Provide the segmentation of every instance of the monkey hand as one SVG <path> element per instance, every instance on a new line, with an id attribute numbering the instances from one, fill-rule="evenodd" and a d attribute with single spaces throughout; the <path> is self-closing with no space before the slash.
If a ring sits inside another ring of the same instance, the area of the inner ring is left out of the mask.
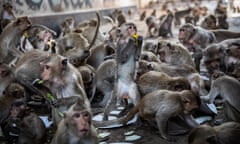
<path id="1" fill-rule="evenodd" d="M 57 107 L 59 106 L 59 104 L 58 100 L 54 98 L 54 96 L 49 93 L 47 93 L 47 97 L 49 101 L 52 106 Z"/>

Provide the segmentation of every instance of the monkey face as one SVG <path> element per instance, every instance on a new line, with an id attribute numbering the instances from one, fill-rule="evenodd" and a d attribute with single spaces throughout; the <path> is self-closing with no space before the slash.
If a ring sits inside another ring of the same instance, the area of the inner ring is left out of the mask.
<path id="1" fill-rule="evenodd" d="M 86 110 L 87 111 L 76 111 L 72 113 L 73 114 L 67 116 L 67 120 L 65 121 L 68 121 L 67 125 L 68 125 L 70 130 L 72 130 L 73 134 L 75 134 L 79 137 L 85 137 L 89 135 L 90 133 L 91 118 L 91 114 Z"/>
<path id="2" fill-rule="evenodd" d="M 179 30 L 179 32 L 178 37 L 179 41 L 183 43 L 188 41 L 188 39 L 189 41 L 191 37 L 194 33 L 195 29 L 193 25 L 191 24 L 186 24 L 182 26 Z"/>
<path id="3" fill-rule="evenodd" d="M 23 98 L 24 96 L 24 88 L 19 84 L 15 83 L 11 83 L 6 89 L 6 93 L 9 97 L 10 96 L 17 98 Z"/>
<path id="4" fill-rule="evenodd" d="M 31 26 L 31 22 L 28 17 L 24 16 L 25 17 L 21 17 L 17 18 L 14 22 L 14 25 L 18 27 L 21 32 L 22 30 L 22 32 L 30 28 Z"/>

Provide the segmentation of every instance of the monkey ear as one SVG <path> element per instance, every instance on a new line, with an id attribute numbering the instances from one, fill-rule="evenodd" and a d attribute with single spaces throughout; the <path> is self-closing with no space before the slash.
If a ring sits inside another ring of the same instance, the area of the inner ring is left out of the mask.
<path id="1" fill-rule="evenodd" d="M 206 141 L 210 143 L 211 144 L 217 144 L 217 140 L 216 136 L 210 136 L 206 138 Z"/>

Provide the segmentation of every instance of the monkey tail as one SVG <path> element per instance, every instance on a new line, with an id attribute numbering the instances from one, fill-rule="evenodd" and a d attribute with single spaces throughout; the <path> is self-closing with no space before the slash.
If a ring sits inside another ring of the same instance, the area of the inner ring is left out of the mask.
<path id="1" fill-rule="evenodd" d="M 100 121 L 92 120 L 94 126 L 97 127 L 103 128 L 104 127 L 110 127 L 114 125 L 126 125 L 129 120 L 133 119 L 133 118 L 138 112 L 139 111 L 138 106 L 134 106 L 134 108 L 130 110 L 130 111 L 127 115 L 117 119 L 105 121 Z"/>
<path id="2" fill-rule="evenodd" d="M 99 32 L 100 24 L 100 15 L 98 11 L 96 13 L 98 24 L 97 22 L 97 26 L 96 29 L 95 34 L 92 41 L 88 47 L 88 50 L 94 45 L 97 38 L 98 32 Z"/>

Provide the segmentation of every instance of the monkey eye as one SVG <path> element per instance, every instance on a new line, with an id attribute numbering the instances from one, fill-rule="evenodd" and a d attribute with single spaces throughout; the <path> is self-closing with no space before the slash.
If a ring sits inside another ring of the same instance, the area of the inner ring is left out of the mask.
<path id="1" fill-rule="evenodd" d="M 82 115 L 79 113 L 74 113 L 73 117 L 78 118 Z"/>
<path id="2" fill-rule="evenodd" d="M 49 65 L 45 65 L 45 69 L 48 69 L 46 70 L 50 69 L 50 66 Z"/>
<path id="3" fill-rule="evenodd" d="M 186 31 L 182 28 L 179 29 L 180 33 L 182 30 L 182 32 Z"/>
<path id="4" fill-rule="evenodd" d="M 84 112 L 81 114 L 85 117 L 89 117 L 89 113 L 88 112 Z"/>

